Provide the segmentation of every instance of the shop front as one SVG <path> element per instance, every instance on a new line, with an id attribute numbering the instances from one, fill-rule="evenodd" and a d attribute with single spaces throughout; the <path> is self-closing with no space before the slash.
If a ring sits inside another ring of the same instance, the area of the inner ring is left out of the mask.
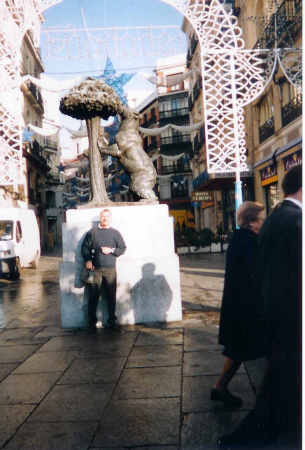
<path id="1" fill-rule="evenodd" d="M 283 200 L 283 195 L 281 187 L 282 181 L 285 174 L 289 170 L 294 166 L 302 163 L 302 139 L 300 138 L 294 140 L 279 148 L 268 158 L 255 164 L 255 168 L 258 172 L 260 191 L 256 191 L 255 197 L 258 201 L 262 201 L 265 205 L 267 214 L 269 214 L 279 201 Z"/>
<path id="2" fill-rule="evenodd" d="M 273 163 L 260 170 L 261 185 L 263 189 L 264 193 L 264 197 L 266 208 L 267 214 L 271 213 L 270 212 L 280 200 L 280 193 L 278 181 L 277 165 Z"/>
<path id="3" fill-rule="evenodd" d="M 209 222 L 209 226 L 215 233 L 218 225 L 221 224 L 226 233 L 230 232 L 235 229 L 236 224 L 235 217 L 235 172 L 226 173 L 208 174 L 204 172 L 193 181 L 194 193 L 197 197 L 201 194 L 210 196 L 209 199 L 200 199 L 200 212 L 204 219 L 205 228 Z M 243 200 L 254 200 L 253 176 L 252 172 L 242 172 L 241 175 Z M 213 204 L 208 202 L 213 201 Z"/>
<path id="4" fill-rule="evenodd" d="M 297 151 L 289 154 L 289 155 L 282 158 L 283 163 L 284 167 L 284 171 L 285 173 L 293 167 L 293 166 L 302 164 L 302 150 L 300 149 Z"/>

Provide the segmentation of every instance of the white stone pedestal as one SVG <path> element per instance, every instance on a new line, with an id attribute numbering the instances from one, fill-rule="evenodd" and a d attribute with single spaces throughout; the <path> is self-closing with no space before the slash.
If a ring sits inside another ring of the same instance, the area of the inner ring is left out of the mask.
<path id="1" fill-rule="evenodd" d="M 117 302 L 116 315 L 120 324 L 130 324 L 161 321 L 162 322 L 178 321 L 182 319 L 182 309 L 180 287 L 179 260 L 174 250 L 173 219 L 169 216 L 167 205 L 145 205 L 140 203 L 136 205 L 106 207 L 112 211 L 112 226 L 120 231 L 125 241 L 127 248 L 125 254 L 117 258 Z M 87 231 L 99 221 L 99 214 L 103 207 L 87 209 L 68 210 L 66 214 L 66 222 L 63 226 L 63 262 L 60 269 L 61 307 L 62 326 L 69 328 L 87 326 L 88 289 L 76 287 L 80 285 L 79 275 L 83 262 L 80 252 L 81 243 Z M 98 316 L 104 324 L 108 318 L 101 298 Z"/>

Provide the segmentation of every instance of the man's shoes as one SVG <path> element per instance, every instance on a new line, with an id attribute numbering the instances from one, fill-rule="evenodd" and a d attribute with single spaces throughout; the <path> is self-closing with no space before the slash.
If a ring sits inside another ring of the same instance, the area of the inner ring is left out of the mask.
<path id="1" fill-rule="evenodd" d="M 95 324 L 92 324 L 88 326 L 88 332 L 91 334 L 93 334 L 97 332 L 97 328 Z"/>
<path id="2" fill-rule="evenodd" d="M 115 322 L 108 322 L 108 323 L 104 325 L 104 329 L 105 328 L 108 330 L 116 331 L 120 331 L 121 328 L 119 324 Z"/>
<path id="3" fill-rule="evenodd" d="M 223 402 L 224 406 L 229 407 L 236 408 L 240 408 L 242 405 L 242 399 L 238 397 L 233 395 L 226 389 L 221 389 L 213 388 L 211 391 L 211 400 L 215 401 L 219 401 Z"/>

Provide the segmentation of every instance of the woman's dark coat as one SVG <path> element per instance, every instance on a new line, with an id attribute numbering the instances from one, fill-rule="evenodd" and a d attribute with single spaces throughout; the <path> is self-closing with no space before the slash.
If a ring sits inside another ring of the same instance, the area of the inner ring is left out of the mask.
<path id="1" fill-rule="evenodd" d="M 226 267 L 224 287 L 220 319 L 219 339 L 219 343 L 225 346 L 224 355 L 236 361 L 244 361 L 258 358 L 264 354 L 264 334 L 263 323 L 261 319 L 262 315 L 262 307 L 258 277 L 258 242 L 257 235 L 248 229 L 241 228 L 235 231 L 227 251 L 226 260 Z"/>

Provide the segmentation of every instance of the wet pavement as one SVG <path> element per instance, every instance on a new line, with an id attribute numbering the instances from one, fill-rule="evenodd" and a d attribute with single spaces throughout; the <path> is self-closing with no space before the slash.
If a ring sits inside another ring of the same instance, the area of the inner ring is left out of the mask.
<path id="1" fill-rule="evenodd" d="M 224 275 L 224 254 L 181 256 L 181 286 L 183 302 L 183 321 L 166 324 L 123 326 L 119 332 L 100 329 L 94 335 L 85 330 L 63 330 L 60 325 L 58 266 L 61 259 L 57 254 L 42 257 L 39 270 L 27 269 L 23 271 L 21 280 L 12 282 L 0 279 L 0 449 L 13 450 L 99 450 L 118 449 L 183 450 L 215 449 L 217 437 L 232 430 L 253 405 L 254 397 L 245 372 L 242 368 L 231 383 L 231 390 L 244 399 L 243 407 L 239 410 L 230 410 L 210 400 L 210 389 L 222 369 L 223 359 L 220 348 L 217 344 L 217 327 Z"/>

